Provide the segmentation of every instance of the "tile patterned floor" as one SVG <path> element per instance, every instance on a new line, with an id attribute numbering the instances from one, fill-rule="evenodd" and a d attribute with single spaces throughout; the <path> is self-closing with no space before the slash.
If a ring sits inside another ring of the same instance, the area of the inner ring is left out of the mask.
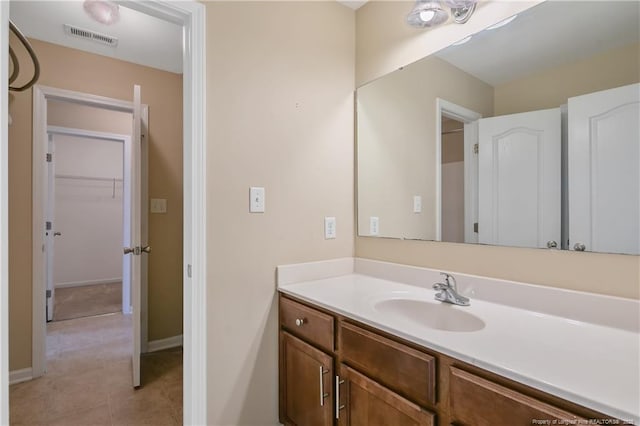
<path id="1" fill-rule="evenodd" d="M 11 425 L 62 425 L 66 426 L 115 425 L 136 425 L 173 426 L 182 424 L 182 349 L 178 348 L 144 355 L 141 360 L 141 388 L 134 390 L 131 385 L 130 334 L 130 318 L 121 314 L 103 315 L 49 323 L 47 327 L 47 374 L 35 380 L 10 386 L 10 407 Z"/>

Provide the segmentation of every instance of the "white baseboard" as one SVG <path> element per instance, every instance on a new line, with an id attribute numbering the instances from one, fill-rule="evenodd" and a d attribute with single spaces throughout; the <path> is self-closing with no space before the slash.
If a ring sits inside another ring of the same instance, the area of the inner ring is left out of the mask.
<path id="1" fill-rule="evenodd" d="M 74 287 L 94 285 L 105 284 L 117 283 L 122 282 L 122 278 L 115 277 L 117 278 L 110 278 L 95 280 L 80 281 L 59 283 L 54 284 L 55 288 L 59 288 Z"/>
<path id="2" fill-rule="evenodd" d="M 183 335 L 173 336 L 168 338 L 151 341 L 148 342 L 147 348 L 147 352 L 153 352 L 171 348 L 181 346 L 183 345 Z"/>
<path id="3" fill-rule="evenodd" d="M 27 381 L 33 379 L 32 369 L 31 367 L 22 369 L 10 371 L 9 376 L 9 384 L 11 385 Z"/>

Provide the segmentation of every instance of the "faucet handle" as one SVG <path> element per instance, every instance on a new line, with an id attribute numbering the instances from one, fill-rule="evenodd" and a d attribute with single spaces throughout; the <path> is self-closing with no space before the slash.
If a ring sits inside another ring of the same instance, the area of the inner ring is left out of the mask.
<path id="1" fill-rule="evenodd" d="M 441 291 L 447 288 L 447 284 L 438 282 L 433 284 L 432 288 L 437 291 Z"/>
<path id="2" fill-rule="evenodd" d="M 446 285 L 455 289 L 456 289 L 456 281 L 454 277 L 450 274 L 445 272 L 441 272 L 440 275 L 442 275 L 445 277 L 445 281 Z"/>

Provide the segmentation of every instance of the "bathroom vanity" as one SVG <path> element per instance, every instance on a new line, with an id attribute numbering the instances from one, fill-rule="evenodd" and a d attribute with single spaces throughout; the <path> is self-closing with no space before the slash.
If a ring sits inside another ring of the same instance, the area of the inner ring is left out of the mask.
<path id="1" fill-rule="evenodd" d="M 438 278 L 438 271 L 359 259 L 341 259 L 332 261 L 278 267 L 280 363 L 280 421 L 285 424 L 308 425 L 492 425 L 571 424 L 621 424 L 639 421 L 637 301 L 567 291 L 458 274 L 459 290 L 472 300 L 469 308 L 436 302 L 431 286 Z M 571 302 L 581 304 L 581 309 L 573 309 Z M 568 316 L 558 316 L 558 310 L 565 310 Z M 587 312 L 598 305 L 597 314 Z M 542 309 L 529 309 L 540 302 Z"/>

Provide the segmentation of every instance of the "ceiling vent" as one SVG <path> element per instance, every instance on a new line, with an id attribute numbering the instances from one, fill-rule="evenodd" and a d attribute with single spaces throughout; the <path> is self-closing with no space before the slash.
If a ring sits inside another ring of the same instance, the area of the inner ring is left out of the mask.
<path id="1" fill-rule="evenodd" d="M 93 41 L 102 44 L 114 47 L 118 46 L 118 39 L 114 37 L 103 34 L 90 30 L 84 29 L 68 24 L 64 24 L 65 33 L 71 36 Z"/>

